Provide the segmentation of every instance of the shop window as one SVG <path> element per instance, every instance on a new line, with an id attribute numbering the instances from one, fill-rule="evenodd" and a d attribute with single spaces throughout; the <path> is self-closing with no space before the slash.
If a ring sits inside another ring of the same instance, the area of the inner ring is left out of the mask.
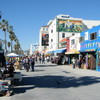
<path id="1" fill-rule="evenodd" d="M 97 38 L 97 32 L 93 32 L 95 33 L 91 33 L 90 36 L 90 40 L 93 40 Z"/>
<path id="2" fill-rule="evenodd" d="M 75 43 L 75 39 L 71 40 L 71 45 L 74 45 Z"/>
<path id="3" fill-rule="evenodd" d="M 62 38 L 65 38 L 65 33 L 62 33 Z"/>
<path id="4" fill-rule="evenodd" d="M 84 37 L 79 37 L 79 42 L 81 42 L 79 43 L 84 42 Z"/>

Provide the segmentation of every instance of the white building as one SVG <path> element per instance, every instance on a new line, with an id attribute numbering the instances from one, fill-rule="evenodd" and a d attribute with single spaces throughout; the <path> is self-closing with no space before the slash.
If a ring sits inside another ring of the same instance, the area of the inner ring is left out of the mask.
<path id="1" fill-rule="evenodd" d="M 70 15 L 64 15 L 62 14 L 57 16 L 52 20 L 50 20 L 47 26 L 41 27 L 40 32 L 40 36 L 38 37 L 40 37 L 39 41 L 40 39 L 39 44 L 39 51 L 44 51 L 42 50 L 46 48 L 46 46 L 41 45 L 42 43 L 42 39 L 41 41 L 42 37 L 41 34 L 45 33 L 49 34 L 49 44 L 48 51 L 53 51 L 59 49 L 59 47 L 58 43 L 63 39 L 71 36 L 78 33 L 82 33 L 81 32 L 91 28 L 95 26 L 100 25 L 100 21 L 92 20 L 84 20 L 81 18 L 75 18 L 68 16 Z M 48 30 L 46 31 L 43 30 L 45 29 L 48 28 Z"/>
<path id="2" fill-rule="evenodd" d="M 38 43 L 34 43 L 36 44 L 31 44 L 30 47 L 29 54 L 31 55 L 36 51 L 38 51 Z"/>

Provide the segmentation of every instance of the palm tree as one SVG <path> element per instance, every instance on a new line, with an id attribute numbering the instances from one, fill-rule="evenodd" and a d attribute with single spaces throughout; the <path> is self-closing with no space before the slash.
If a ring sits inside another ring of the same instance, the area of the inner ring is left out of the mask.
<path id="1" fill-rule="evenodd" d="M 8 48 L 10 48 L 11 44 L 12 43 L 8 42 Z"/>
<path id="2" fill-rule="evenodd" d="M 2 23 L 2 27 L 1 27 L 4 32 L 4 37 L 5 37 L 4 41 L 5 47 L 5 52 L 7 52 L 7 44 L 6 46 L 7 42 L 6 37 L 6 32 L 8 29 L 8 21 L 4 19 L 3 19 L 1 23 Z"/>
<path id="3" fill-rule="evenodd" d="M 0 29 L 2 29 L 2 23 L 0 21 Z"/>
<path id="4" fill-rule="evenodd" d="M 11 53 L 13 51 L 13 47 L 12 49 L 13 45 L 13 42 L 15 38 L 15 33 L 12 31 L 8 32 L 10 33 L 9 36 L 9 37 L 11 41 Z"/>

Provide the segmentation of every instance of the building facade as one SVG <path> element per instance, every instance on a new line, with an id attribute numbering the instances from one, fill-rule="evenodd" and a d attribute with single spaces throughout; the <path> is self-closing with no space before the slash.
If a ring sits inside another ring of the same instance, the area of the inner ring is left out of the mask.
<path id="1" fill-rule="evenodd" d="M 81 58 L 84 59 L 84 65 L 86 68 L 87 69 L 91 69 L 100 71 L 100 25 L 95 27 L 94 27 L 86 31 L 81 33 L 80 36 L 81 40 L 82 40 L 80 44 L 80 48 Z"/>
<path id="2" fill-rule="evenodd" d="M 62 15 L 57 15 L 54 19 L 49 21 L 47 25 L 48 26 L 45 26 L 41 27 L 40 31 L 39 42 L 39 50 L 40 52 L 45 51 L 54 51 L 58 49 L 61 49 L 61 45 L 59 48 L 59 42 L 64 39 L 72 36 L 76 34 L 80 33 L 89 29 L 100 24 L 100 21 L 92 20 L 84 20 L 81 18 L 75 18 L 71 17 L 68 15 L 60 14 Z M 42 39 L 43 41 L 42 37 L 43 33 L 48 34 L 49 34 L 48 39 L 49 42 L 47 43 L 50 45 L 44 45 Z M 47 31 L 43 30 L 46 29 L 47 29 Z"/>

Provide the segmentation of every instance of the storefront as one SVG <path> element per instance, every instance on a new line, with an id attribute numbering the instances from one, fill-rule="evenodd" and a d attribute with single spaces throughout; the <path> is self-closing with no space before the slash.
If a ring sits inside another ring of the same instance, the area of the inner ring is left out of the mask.
<path id="1" fill-rule="evenodd" d="M 70 50 L 69 52 L 65 52 L 65 53 L 68 58 L 68 64 L 69 64 L 73 63 L 71 62 L 73 57 L 76 57 L 74 58 L 79 59 L 79 56 L 80 52 L 75 49 Z"/>
<path id="2" fill-rule="evenodd" d="M 100 25 L 98 26 L 97 26 L 86 31 L 81 33 L 80 36 L 81 41 L 79 42 L 81 42 L 80 45 L 80 53 L 81 59 L 84 59 L 84 65 L 86 69 L 90 69 L 100 71 Z"/>

